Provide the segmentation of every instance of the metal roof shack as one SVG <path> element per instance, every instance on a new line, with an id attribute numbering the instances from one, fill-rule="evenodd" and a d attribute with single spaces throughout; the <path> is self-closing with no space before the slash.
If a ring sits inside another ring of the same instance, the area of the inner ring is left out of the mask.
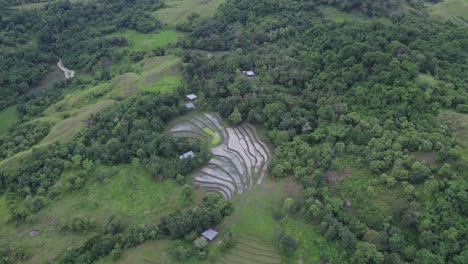
<path id="1" fill-rule="evenodd" d="M 190 152 L 187 152 L 181 155 L 180 156 L 179 158 L 181 159 L 194 158 L 195 156 L 194 152 L 192 151 L 188 151 Z"/>
<path id="2" fill-rule="evenodd" d="M 247 71 L 242 71 L 243 74 L 249 77 L 251 77 L 255 76 L 255 73 L 253 71 L 249 70 Z"/>
<path id="3" fill-rule="evenodd" d="M 218 234 L 218 232 L 217 232 L 212 229 L 209 229 L 205 231 L 202 234 L 202 236 L 206 238 L 206 239 L 210 241 L 214 239 Z"/>
<path id="4" fill-rule="evenodd" d="M 189 100 L 193 100 L 197 98 L 197 95 L 193 94 L 188 94 L 190 95 L 186 95 L 186 99 Z"/>
<path id="5" fill-rule="evenodd" d="M 189 103 L 185 104 L 186 108 L 190 110 L 193 109 L 195 109 L 195 105 L 192 103 Z"/>

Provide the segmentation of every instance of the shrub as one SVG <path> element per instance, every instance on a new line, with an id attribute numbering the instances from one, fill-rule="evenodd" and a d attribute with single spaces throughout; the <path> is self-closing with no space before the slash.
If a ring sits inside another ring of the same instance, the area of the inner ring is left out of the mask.
<path id="1" fill-rule="evenodd" d="M 280 237 L 279 243 L 279 247 L 281 252 L 286 255 L 292 255 L 296 249 L 297 247 L 297 242 L 295 238 L 294 237 L 283 234 Z"/>

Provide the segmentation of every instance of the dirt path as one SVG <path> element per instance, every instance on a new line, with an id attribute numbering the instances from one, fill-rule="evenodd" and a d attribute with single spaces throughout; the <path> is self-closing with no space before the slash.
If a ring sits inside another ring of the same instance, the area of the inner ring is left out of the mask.
<path id="1" fill-rule="evenodd" d="M 64 74 L 66 79 L 70 79 L 74 77 L 75 73 L 75 71 L 69 69 L 64 66 L 61 59 L 60 59 L 58 63 L 57 64 L 58 67 L 62 70 Z"/>

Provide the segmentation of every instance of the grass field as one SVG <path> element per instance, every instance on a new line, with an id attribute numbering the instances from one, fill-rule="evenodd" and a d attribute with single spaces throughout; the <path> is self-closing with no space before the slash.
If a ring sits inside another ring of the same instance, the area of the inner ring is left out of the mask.
<path id="1" fill-rule="evenodd" d="M 112 35 L 115 36 L 120 36 L 124 37 L 128 40 L 129 44 L 128 46 L 124 48 L 130 51 L 150 51 L 160 47 L 166 46 L 166 45 L 177 42 L 179 37 L 179 33 L 175 31 L 171 30 L 163 30 L 157 33 L 150 33 L 146 34 L 142 33 L 132 30 L 126 30 Z"/>
<path id="2" fill-rule="evenodd" d="M 102 111 L 112 106 L 116 102 L 113 100 L 103 100 L 91 105 L 88 105 L 75 111 L 73 116 L 65 119 L 59 122 L 52 127 L 50 133 L 42 140 L 40 144 L 49 144 L 58 141 L 63 143 L 72 139 L 75 134 L 79 132 L 83 128 L 87 126 L 86 121 L 90 119 L 92 115 Z"/>
<path id="3" fill-rule="evenodd" d="M 0 112 L 0 136 L 5 135 L 8 131 L 8 130 L 16 121 L 18 117 L 16 106 L 10 106 Z"/>
<path id="4" fill-rule="evenodd" d="M 275 239 L 275 232 L 278 231 L 279 225 L 273 218 L 273 211 L 280 206 L 285 195 L 283 191 L 284 186 L 284 182 L 276 183 L 266 180 L 262 185 L 255 188 L 252 192 L 238 200 L 236 206 L 237 208 L 235 212 L 227 221 L 228 224 L 232 224 L 231 228 L 232 232 L 236 234 L 256 237 L 258 239 L 273 243 Z"/>
<path id="5" fill-rule="evenodd" d="M 143 60 L 140 65 L 143 71 L 140 78 L 138 82 L 138 86 L 140 90 L 151 92 L 169 92 L 175 89 L 182 84 L 182 79 L 180 65 L 181 62 L 179 57 L 173 56 L 166 56 L 162 57 L 155 57 Z"/>
<path id="6" fill-rule="evenodd" d="M 169 0 L 165 1 L 168 6 L 168 8 L 161 9 L 155 12 L 158 19 L 170 25 L 175 25 L 179 23 L 184 22 L 189 14 L 194 13 L 198 14 L 202 17 L 208 17 L 214 14 L 219 5 L 225 1 L 223 0 Z"/>
<path id="7" fill-rule="evenodd" d="M 168 240 L 158 240 L 144 243 L 134 248 L 127 250 L 118 261 L 114 261 L 108 258 L 105 258 L 97 262 L 97 264 L 109 264 L 113 263 L 122 264 L 167 264 L 172 263 L 195 264 L 201 264 L 210 263 L 208 260 L 204 261 L 199 260 L 196 258 L 192 258 L 186 261 L 181 262 L 179 261 L 175 261 L 170 252 L 175 242 Z"/>
<path id="8" fill-rule="evenodd" d="M 122 220 L 128 227 L 142 223 L 157 223 L 161 216 L 180 208 L 184 208 L 191 204 L 183 200 L 180 192 L 181 186 L 172 180 L 157 182 L 151 178 L 149 174 L 140 165 L 118 165 L 111 169 L 107 167 L 99 167 L 96 172 L 88 174 L 89 179 L 85 187 L 65 197 L 61 200 L 49 202 L 48 206 L 36 214 L 32 224 L 14 225 L 5 225 L 3 220 L 7 212 L 5 206 L 4 197 L 0 196 L 0 241 L 15 241 L 14 245 L 26 247 L 32 256 L 31 263 L 42 263 L 49 262 L 69 246 L 76 245 L 94 233 L 94 231 L 82 234 L 62 233 L 59 229 L 59 223 L 64 220 L 77 215 L 89 216 L 95 220 L 99 226 L 105 225 L 109 217 L 113 215 Z M 29 230 L 36 230 L 41 233 L 37 237 L 31 238 L 24 233 Z M 191 202 L 199 201 L 203 194 L 195 191 L 195 199 Z M 63 179 L 76 172 L 72 170 L 63 174 Z M 98 174 L 105 175 L 104 180 L 98 181 Z M 64 186 L 63 182 L 59 185 Z"/>
<path id="9" fill-rule="evenodd" d="M 445 0 L 429 7 L 431 16 L 445 21 L 449 20 L 461 24 L 466 24 L 466 20 L 468 20 L 468 0 Z M 465 21 L 461 20 L 464 19 Z"/>

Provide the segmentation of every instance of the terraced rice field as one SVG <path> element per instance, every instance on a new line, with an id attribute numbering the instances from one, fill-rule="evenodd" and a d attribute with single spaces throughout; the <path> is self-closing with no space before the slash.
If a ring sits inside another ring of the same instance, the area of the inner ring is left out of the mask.
<path id="1" fill-rule="evenodd" d="M 256 239 L 251 237 L 241 236 L 238 240 L 236 245 L 224 255 L 221 259 L 219 263 L 224 264 L 251 264 L 281 264 L 281 258 L 276 251 L 276 248 L 272 245 Z"/>
<path id="2" fill-rule="evenodd" d="M 256 185 L 260 185 L 265 177 L 268 163 L 272 156 L 272 152 L 268 145 L 263 142 L 259 137 L 254 126 L 249 124 L 245 124 L 232 128 L 223 125 L 219 116 L 213 113 L 204 113 L 202 114 L 185 117 L 170 130 L 172 136 L 190 138 L 209 142 L 216 146 L 211 149 L 214 156 L 206 165 L 194 174 L 194 183 L 208 191 L 221 193 L 226 199 L 230 199 L 235 196 L 251 190 Z"/>

